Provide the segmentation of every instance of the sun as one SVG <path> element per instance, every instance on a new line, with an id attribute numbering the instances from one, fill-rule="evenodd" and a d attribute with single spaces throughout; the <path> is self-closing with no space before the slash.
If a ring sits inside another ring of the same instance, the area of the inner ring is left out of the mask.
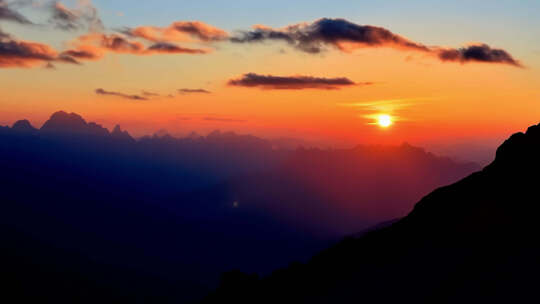
<path id="1" fill-rule="evenodd" d="M 385 114 L 381 114 L 377 116 L 377 124 L 381 127 L 386 128 L 392 125 L 393 124 L 392 117 L 389 115 Z"/>

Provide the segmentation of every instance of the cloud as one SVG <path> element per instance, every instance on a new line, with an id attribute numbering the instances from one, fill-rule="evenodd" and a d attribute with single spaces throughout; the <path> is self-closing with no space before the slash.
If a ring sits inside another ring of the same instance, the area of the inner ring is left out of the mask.
<path id="1" fill-rule="evenodd" d="M 3 20 L 21 24 L 26 25 L 32 25 L 33 23 L 28 19 L 24 16 L 9 6 L 11 5 L 4 0 L 0 0 L 0 20 Z"/>
<path id="2" fill-rule="evenodd" d="M 148 47 L 149 48 L 145 51 L 148 53 L 167 53 L 176 54 L 180 53 L 191 54 L 205 54 L 209 52 L 209 51 L 201 49 L 184 48 L 174 44 L 164 42 L 160 42 L 152 45 Z"/>
<path id="3" fill-rule="evenodd" d="M 58 1 L 53 2 L 49 5 L 52 15 L 49 22 L 59 29 L 66 30 L 78 30 L 86 28 L 91 31 L 100 31 L 104 29 L 104 27 L 97 10 L 90 1 L 79 1 L 77 7 L 73 9 L 68 8 Z"/>
<path id="4" fill-rule="evenodd" d="M 225 31 L 202 22 L 196 21 L 180 21 L 172 24 L 170 28 L 171 28 L 179 32 L 189 34 L 203 41 L 217 41 L 227 39 L 228 35 Z"/>
<path id="5" fill-rule="evenodd" d="M 65 7 L 64 5 L 59 2 L 56 2 L 51 5 L 52 12 L 52 16 L 50 20 L 56 27 L 65 30 L 78 30 L 81 26 L 78 15 Z"/>
<path id="6" fill-rule="evenodd" d="M 267 27 L 259 26 L 250 31 L 241 32 L 230 39 L 234 43 L 245 43 L 262 42 L 268 40 L 280 40 L 285 42 L 304 52 L 313 53 L 319 53 L 329 46 L 342 50 L 346 50 L 357 47 L 389 47 L 422 51 L 429 51 L 429 48 L 423 45 L 412 41 L 393 33 L 388 30 L 381 27 L 366 25 L 358 25 L 343 19 L 335 19 L 323 18 L 311 23 L 303 23 L 288 26 L 282 29 L 275 29 Z"/>
<path id="7" fill-rule="evenodd" d="M 385 47 L 403 50 L 415 51 L 433 55 L 442 61 L 473 62 L 502 63 L 517 66 L 523 66 L 505 50 L 492 48 L 486 44 L 474 45 L 456 49 L 437 46 L 427 46 L 419 42 L 415 42 L 381 27 L 366 25 L 359 25 L 343 19 L 322 18 L 311 23 L 303 23 L 291 25 L 284 28 L 277 29 L 258 25 L 251 30 L 238 32 L 229 39 L 232 43 L 259 43 L 267 41 L 282 41 L 303 52 L 314 54 L 320 53 L 330 48 L 337 49 L 344 52 L 348 52 L 357 48 L 368 48 Z"/>
<path id="8" fill-rule="evenodd" d="M 203 94 L 211 94 L 211 92 L 207 90 L 203 89 L 195 89 L 181 88 L 183 89 L 178 89 L 178 92 L 182 94 L 200 93 Z"/>
<path id="9" fill-rule="evenodd" d="M 81 59 L 90 60 L 95 60 L 100 58 L 101 57 L 97 54 L 93 53 L 89 51 L 81 50 L 68 50 L 61 53 L 63 57 L 64 56 Z"/>
<path id="10" fill-rule="evenodd" d="M 323 89 L 328 90 L 357 85 L 370 85 L 373 83 L 367 82 L 358 84 L 347 78 L 342 77 L 338 78 L 327 78 L 307 76 L 285 76 L 261 75 L 253 73 L 248 73 L 236 79 L 229 80 L 228 85 L 231 86 L 252 87 L 256 87 L 264 89 L 287 89 L 291 90 L 312 89 Z"/>
<path id="11" fill-rule="evenodd" d="M 111 91 L 107 91 L 101 88 L 99 88 L 95 90 L 95 93 L 99 95 L 107 95 L 116 96 L 127 99 L 134 100 L 148 100 L 148 98 L 137 95 L 130 95 L 118 92 Z"/>
<path id="12" fill-rule="evenodd" d="M 99 60 L 104 56 L 105 50 L 100 47 L 88 44 L 82 44 L 75 47 L 76 48 L 66 50 L 61 53 L 61 56 L 66 56 L 74 58 L 78 60 Z"/>
<path id="13" fill-rule="evenodd" d="M 148 47 L 142 43 L 121 35 L 115 34 L 91 33 L 79 37 L 72 43 L 73 48 L 63 53 L 70 54 L 79 59 L 93 60 L 101 58 L 107 52 L 140 55 L 165 54 L 205 54 L 209 52 L 208 50 L 200 49 L 186 48 L 170 43 L 161 42 L 152 44 Z"/>
<path id="14" fill-rule="evenodd" d="M 18 40 L 12 37 L 12 36 L 1 31 L 0 38 L 0 67 L 4 68 L 17 67 L 21 67 L 26 68 L 53 62 L 61 62 L 65 63 L 78 64 L 78 62 L 73 58 L 67 55 L 59 55 L 55 49 L 45 44 L 34 42 Z"/>
<path id="15" fill-rule="evenodd" d="M 522 67 L 521 63 L 515 59 L 506 51 L 501 49 L 494 49 L 485 44 L 480 44 L 476 45 L 472 45 L 457 49 L 441 49 L 438 54 L 439 58 L 444 61 L 456 61 L 464 63 L 471 62 L 501 63 Z"/>
<path id="16" fill-rule="evenodd" d="M 0 28 L 0 40 L 11 39 L 13 39 L 11 35 L 5 32 Z"/>
<path id="17" fill-rule="evenodd" d="M 142 43 L 135 41 L 130 41 L 123 37 L 118 35 L 113 34 L 109 35 L 101 34 L 96 35 L 91 35 L 89 36 L 95 36 L 95 38 L 99 39 L 100 46 L 110 51 L 120 53 L 126 53 L 139 54 L 145 51 L 145 47 Z"/>
<path id="18" fill-rule="evenodd" d="M 173 23 L 167 27 L 145 26 L 141 26 L 134 28 L 124 28 L 119 32 L 134 38 L 141 38 L 153 42 L 169 42 L 195 40 L 205 42 L 209 42 L 226 40 L 228 38 L 228 34 L 223 30 L 199 21 L 179 21 Z"/>
<path id="19" fill-rule="evenodd" d="M 160 94 L 152 92 L 146 91 L 143 90 L 142 93 L 143 96 L 148 97 L 157 97 L 161 96 Z"/>
<path id="20" fill-rule="evenodd" d="M 237 123 L 243 123 L 248 121 L 246 120 L 234 119 L 224 118 L 206 117 L 202 119 L 206 121 L 222 122 Z"/>

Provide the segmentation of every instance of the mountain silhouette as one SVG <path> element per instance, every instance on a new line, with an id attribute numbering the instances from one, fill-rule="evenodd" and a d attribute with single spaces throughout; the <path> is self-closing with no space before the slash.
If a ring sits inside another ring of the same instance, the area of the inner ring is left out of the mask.
<path id="1" fill-rule="evenodd" d="M 514 134 L 498 148 L 495 160 L 483 169 L 454 184 L 439 188 L 423 198 L 406 217 L 386 227 L 355 237 L 348 238 L 315 256 L 306 264 L 297 263 L 261 278 L 236 271 L 223 274 L 221 285 L 212 295 L 206 298 L 205 303 L 275 303 L 279 302 L 302 303 L 537 303 L 540 299 L 536 286 L 540 269 L 540 252 L 538 216 L 540 209 L 538 192 L 540 161 L 540 125 L 530 127 L 527 132 Z"/>
<path id="2" fill-rule="evenodd" d="M 111 133 L 110 132 L 111 137 L 121 141 L 127 141 L 134 142 L 134 140 L 128 132 L 121 129 L 120 125 L 116 125 Z"/>
<path id="3" fill-rule="evenodd" d="M 20 120 L 16 122 L 15 122 L 11 128 L 14 131 L 22 133 L 26 133 L 31 134 L 37 132 L 37 129 L 33 127 L 29 121 L 27 120 Z"/>
<path id="4" fill-rule="evenodd" d="M 69 114 L 63 111 L 58 111 L 53 114 L 43 125 L 40 130 L 45 133 L 60 135 L 75 134 L 82 134 L 100 136 L 105 136 L 109 134 L 108 130 L 100 125 L 92 122 L 88 123 L 79 115 L 74 113 Z"/>
<path id="5" fill-rule="evenodd" d="M 459 163 L 405 144 L 400 146 L 359 146 L 349 149 L 277 149 L 272 142 L 255 136 L 216 131 L 204 136 L 194 134 L 185 138 L 151 136 L 135 139 L 117 125 L 111 132 L 75 113 L 57 112 L 38 130 L 26 134 L 17 130 L 28 129 L 28 123 L 18 123 L 16 128 L 0 127 L 0 183 L 2 187 L 2 203 L 0 207 L 0 268 L 7 269 L 2 274 L 10 283 L 4 287 L 32 303 L 37 301 L 30 297 L 36 289 L 43 295 L 40 302 L 66 303 L 83 302 L 119 303 L 124 299 L 135 299 L 125 302 L 181 303 L 200 298 L 218 286 L 220 274 L 232 269 L 264 275 L 293 261 L 306 261 L 315 253 L 334 244 L 346 235 L 362 231 L 376 223 L 401 216 L 425 193 L 436 187 L 451 183 L 477 169 L 476 165 Z"/>

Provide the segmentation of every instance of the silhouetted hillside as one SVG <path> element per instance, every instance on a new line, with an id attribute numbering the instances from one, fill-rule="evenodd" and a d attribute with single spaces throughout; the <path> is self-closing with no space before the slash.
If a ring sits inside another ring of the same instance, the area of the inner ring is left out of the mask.
<path id="1" fill-rule="evenodd" d="M 434 187 L 449 183 L 475 170 L 475 165 L 456 163 L 407 145 L 396 147 L 360 147 L 344 150 L 276 150 L 272 142 L 252 136 L 217 131 L 205 136 L 173 137 L 164 133 L 135 140 L 117 125 L 112 132 L 73 113 L 57 112 L 38 130 L 26 121 L 17 122 L 12 128 L 0 127 L 0 183 L 2 187 L 2 203 L 0 207 L 0 223 L 4 228 L 1 241 L 4 247 L 0 257 L 5 277 L 17 276 L 6 289 L 29 295 L 40 286 L 43 302 L 68 303 L 91 299 L 114 303 L 124 298 L 162 302 L 164 297 L 175 303 L 203 297 L 205 290 L 216 287 L 220 274 L 231 269 L 266 274 L 293 261 L 303 261 L 344 236 L 364 229 L 375 223 L 399 216 L 420 196 Z"/>
<path id="2" fill-rule="evenodd" d="M 297 263 L 261 279 L 238 272 L 224 274 L 221 287 L 211 296 L 206 299 L 206 303 L 278 303 L 282 302 L 299 303 L 537 303 L 540 298 L 537 292 L 538 274 L 540 270 L 540 251 L 538 219 L 540 208 L 537 190 L 540 165 L 540 126 L 532 126 L 525 134 L 517 133 L 498 148 L 495 161 L 484 169 L 452 185 L 440 188 L 423 198 L 409 215 L 389 227 L 370 232 L 358 238 L 349 238 L 315 256 L 307 265 Z"/>

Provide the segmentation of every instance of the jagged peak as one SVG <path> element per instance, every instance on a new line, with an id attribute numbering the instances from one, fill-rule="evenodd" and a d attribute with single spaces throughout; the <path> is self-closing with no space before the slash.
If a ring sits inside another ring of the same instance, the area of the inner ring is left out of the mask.
<path id="1" fill-rule="evenodd" d="M 74 128 L 78 128 L 85 127 L 87 124 L 85 120 L 79 115 L 75 113 L 68 113 L 64 111 L 58 111 L 53 113 L 49 119 L 45 122 L 41 129 L 44 130 L 56 130 L 66 128 L 66 131 L 71 129 L 72 132 Z"/>
<path id="2" fill-rule="evenodd" d="M 49 119 L 49 121 L 53 120 L 67 120 L 78 121 L 86 123 L 86 122 L 83 118 L 83 117 L 78 114 L 71 112 L 73 113 L 68 113 L 64 111 L 58 111 L 54 113 L 53 113 Z"/>
<path id="3" fill-rule="evenodd" d="M 118 124 L 112 129 L 114 130 L 110 133 L 116 134 L 120 134 L 123 133 L 123 132 L 120 125 Z"/>
<path id="4" fill-rule="evenodd" d="M 110 133 L 113 137 L 118 138 L 133 140 L 134 140 L 128 132 L 121 129 L 120 125 L 117 124 L 113 129 L 114 130 Z"/>
<path id="5" fill-rule="evenodd" d="M 156 138 L 172 138 L 172 137 L 169 132 L 165 129 L 161 129 L 154 133 L 153 137 Z"/>
<path id="6" fill-rule="evenodd" d="M 52 114 L 50 118 L 44 124 L 40 130 L 46 132 L 50 133 L 65 134 L 74 134 L 74 133 L 105 136 L 109 134 L 109 131 L 107 129 L 96 123 L 92 122 L 87 123 L 82 116 L 75 113 L 68 113 L 64 111 L 59 111 Z"/>
<path id="7" fill-rule="evenodd" d="M 12 129 L 16 131 L 20 131 L 29 132 L 27 131 L 33 132 L 37 130 L 37 129 L 33 127 L 29 121 L 25 119 L 17 121 L 13 124 Z"/>

